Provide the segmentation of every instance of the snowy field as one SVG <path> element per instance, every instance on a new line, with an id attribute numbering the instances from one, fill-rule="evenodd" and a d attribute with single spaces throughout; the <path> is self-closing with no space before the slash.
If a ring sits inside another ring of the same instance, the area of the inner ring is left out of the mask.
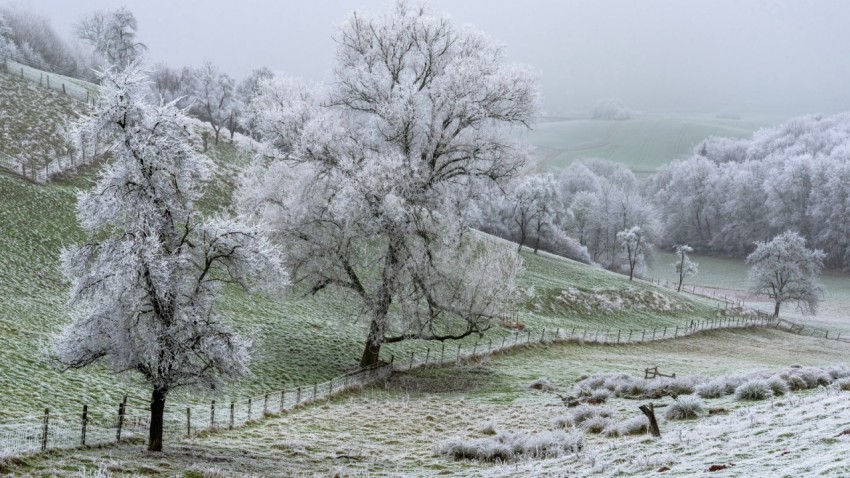
<path id="1" fill-rule="evenodd" d="M 846 455 L 850 437 L 841 433 L 850 427 L 850 393 L 822 387 L 763 401 L 744 402 L 728 397 L 705 400 L 707 407 L 727 409 L 725 413 L 684 421 L 661 421 L 661 441 L 643 435 L 612 438 L 586 433 L 582 450 L 549 459 L 528 459 L 499 464 L 455 459 L 434 453 L 435 447 L 449 439 L 485 439 L 491 430 L 498 432 L 536 434 L 554 429 L 552 419 L 570 413 L 557 396 L 527 387 L 541 376 L 560 386 L 571 386 L 580 376 L 601 373 L 623 373 L 642 379 L 642 367 L 658 365 L 660 370 L 682 377 L 733 375 L 757 371 L 780 371 L 792 366 L 832 366 L 846 359 L 850 345 L 794 336 L 768 329 L 745 332 L 714 332 L 671 342 L 618 347 L 569 345 L 530 347 L 459 369 L 427 369 L 394 377 L 387 385 L 340 397 L 327 404 L 310 407 L 240 430 L 210 434 L 167 447 L 163 454 L 145 454 L 140 444 L 101 449 L 55 452 L 46 457 L 25 458 L 26 465 L 12 468 L 13 473 L 48 476 L 60 469 L 66 473 L 105 466 L 116 476 L 144 475 L 225 477 L 235 476 L 646 476 L 665 466 L 671 468 L 664 476 L 692 476 L 706 472 L 713 464 L 728 468 L 711 476 L 846 476 L 850 462 Z M 605 404 L 619 421 L 641 416 L 637 406 L 647 401 L 612 398 Z M 659 404 L 672 402 L 668 396 L 652 401 Z"/>

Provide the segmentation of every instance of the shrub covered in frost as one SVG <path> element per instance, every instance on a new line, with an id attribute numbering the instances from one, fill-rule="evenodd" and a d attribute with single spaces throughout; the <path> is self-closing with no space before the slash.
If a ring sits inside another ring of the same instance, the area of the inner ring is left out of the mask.
<path id="1" fill-rule="evenodd" d="M 624 421 L 619 424 L 619 430 L 621 435 L 636 435 L 648 433 L 649 427 L 649 420 L 643 415 L 633 417 Z"/>
<path id="2" fill-rule="evenodd" d="M 608 428 L 614 424 L 615 422 L 608 417 L 596 415 L 589 418 L 585 420 L 581 423 L 581 428 L 587 432 L 597 434 L 601 433 Z"/>
<path id="3" fill-rule="evenodd" d="M 550 422 L 552 427 L 557 429 L 558 428 L 569 428 L 573 426 L 574 422 L 572 416 L 562 415 L 564 416 L 559 416 L 552 418 Z"/>
<path id="4" fill-rule="evenodd" d="M 440 455 L 448 455 L 458 460 L 465 459 L 492 462 L 503 462 L 523 458 L 551 458 L 560 456 L 565 453 L 576 452 L 583 447 L 583 434 L 576 432 L 550 431 L 531 435 L 523 433 L 501 433 L 491 438 L 465 440 L 460 438 L 456 438 L 445 441 L 435 446 L 434 453 Z"/>
<path id="5" fill-rule="evenodd" d="M 850 377 L 846 377 L 848 378 L 841 378 L 835 381 L 832 385 L 835 389 L 843 391 L 850 391 Z"/>
<path id="6" fill-rule="evenodd" d="M 735 397 L 739 400 L 763 400 L 773 396 L 773 392 L 767 381 L 763 379 L 753 379 L 743 383 L 735 389 Z"/>
<path id="7" fill-rule="evenodd" d="M 728 394 L 726 381 L 720 378 L 699 384 L 695 388 L 695 393 L 700 397 L 704 399 L 709 399 L 720 398 Z"/>
<path id="8" fill-rule="evenodd" d="M 827 372 L 833 380 L 836 380 L 850 377 L 850 368 L 848 368 L 846 364 L 841 364 L 828 368 Z"/>
<path id="9" fill-rule="evenodd" d="M 787 382 L 778 375 L 774 375 L 767 379 L 767 383 L 771 390 L 774 396 L 781 396 L 786 394 L 789 392 L 790 388 Z"/>
<path id="10" fill-rule="evenodd" d="M 593 391 L 590 398 L 594 401 L 598 403 L 603 403 L 607 401 L 611 396 L 611 392 L 607 389 L 598 389 Z"/>
<path id="11" fill-rule="evenodd" d="M 606 407 L 599 407 L 587 404 L 581 404 L 574 409 L 572 413 L 572 419 L 574 424 L 578 426 L 590 419 L 595 417 L 610 418 L 613 414 L 612 410 Z"/>
<path id="12" fill-rule="evenodd" d="M 705 413 L 705 404 L 699 396 L 695 395 L 684 395 L 680 396 L 667 406 L 665 410 L 665 418 L 669 420 L 680 420 L 697 418 Z"/>
<path id="13" fill-rule="evenodd" d="M 546 378 L 539 378 L 532 382 L 529 386 L 530 389 L 534 389 L 544 391 L 544 392 L 557 390 L 557 387 L 553 384 Z"/>

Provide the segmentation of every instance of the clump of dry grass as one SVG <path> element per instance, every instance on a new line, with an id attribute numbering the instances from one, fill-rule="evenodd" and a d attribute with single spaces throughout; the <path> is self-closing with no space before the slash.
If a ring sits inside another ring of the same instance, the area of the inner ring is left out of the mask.
<path id="1" fill-rule="evenodd" d="M 505 462 L 523 458 L 528 459 L 553 458 L 568 453 L 575 453 L 582 449 L 583 443 L 583 434 L 576 432 L 548 431 L 535 434 L 517 433 L 500 433 L 493 437 L 480 439 L 470 439 L 454 438 L 438 444 L 434 447 L 434 455 L 448 455 L 457 460 L 473 460 L 489 462 Z"/>

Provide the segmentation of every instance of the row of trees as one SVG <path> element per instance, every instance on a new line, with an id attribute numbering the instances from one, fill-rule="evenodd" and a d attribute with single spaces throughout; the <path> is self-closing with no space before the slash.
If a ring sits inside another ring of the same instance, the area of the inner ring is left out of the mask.
<path id="1" fill-rule="evenodd" d="M 585 160 L 572 163 L 568 168 L 552 172 L 525 175 L 509 185 L 506 191 L 490 190 L 478 204 L 477 227 L 502 237 L 516 241 L 520 247 L 529 243 L 536 253 L 540 248 L 586 263 L 595 263 L 612 270 L 623 272 L 631 276 L 643 274 L 652 244 L 658 244 L 659 224 L 654 206 L 643 196 L 633 173 L 622 165 L 604 160 Z M 639 237 L 638 244 L 634 244 L 634 237 Z"/>
<path id="2" fill-rule="evenodd" d="M 669 164 L 648 180 L 645 190 L 660 213 L 663 223 L 663 241 L 670 243 L 687 243 L 703 251 L 743 257 L 751 252 L 754 243 L 767 240 L 791 229 L 800 234 L 810 246 L 824 251 L 827 266 L 850 268 L 850 193 L 847 187 L 850 182 L 850 113 L 829 116 L 809 116 L 792 120 L 778 127 L 759 131 L 749 139 L 711 138 L 698 147 L 691 158 Z"/>

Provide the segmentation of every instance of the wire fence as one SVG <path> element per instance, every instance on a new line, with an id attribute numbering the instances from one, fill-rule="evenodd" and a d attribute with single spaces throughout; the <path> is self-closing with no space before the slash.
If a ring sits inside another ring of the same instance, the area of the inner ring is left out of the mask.
<path id="1" fill-rule="evenodd" d="M 492 354 L 530 345 L 572 342 L 615 346 L 674 339 L 707 331 L 751 327 L 771 327 L 798 334 L 845 342 L 850 340 L 824 330 L 773 317 L 760 311 L 752 311 L 748 315 L 719 317 L 711 319 L 695 319 L 680 325 L 649 328 L 562 328 L 535 330 L 515 329 L 511 334 L 472 343 L 449 346 L 445 343 L 402 357 L 390 356 L 377 365 L 338 376 L 328 381 L 274 391 L 230 402 L 213 400 L 206 404 L 167 404 L 164 424 L 164 435 L 171 440 L 194 436 L 199 433 L 238 428 L 266 418 L 331 398 L 342 393 L 387 379 L 395 372 L 402 372 L 424 367 L 457 366 Z M 91 415 L 85 406 L 81 414 L 51 414 L 46 408 L 43 414 L 19 419 L 12 423 L 0 423 L 0 457 L 35 453 L 52 449 L 109 444 L 133 439 L 144 440 L 150 431 L 150 409 L 143 399 L 135 398 L 142 406 L 131 405 L 126 397 L 112 412 Z"/>
<path id="2" fill-rule="evenodd" d="M 59 92 L 71 98 L 91 104 L 94 100 L 97 90 L 96 85 L 74 78 L 61 72 L 51 73 L 51 67 L 40 63 L 31 61 L 21 57 L 10 56 L 2 59 L 4 72 L 38 84 L 42 87 Z"/>

